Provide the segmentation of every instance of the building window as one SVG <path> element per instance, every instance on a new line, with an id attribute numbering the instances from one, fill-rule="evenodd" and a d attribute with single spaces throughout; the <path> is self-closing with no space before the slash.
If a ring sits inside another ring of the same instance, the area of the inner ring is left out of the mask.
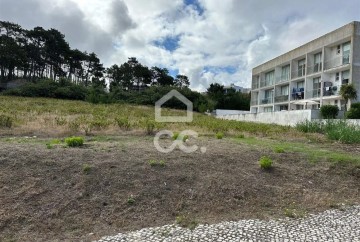
<path id="1" fill-rule="evenodd" d="M 347 71 L 343 71 L 341 74 L 342 78 L 342 84 L 348 84 L 349 82 L 350 72 L 349 70 L 345 70 Z"/>
<path id="2" fill-rule="evenodd" d="M 342 55 L 343 64 L 349 64 L 350 62 L 350 42 L 346 42 L 348 43 L 344 43 L 342 46 L 343 56 Z"/>
<path id="3" fill-rule="evenodd" d="M 298 63 L 298 77 L 304 76 L 305 74 L 305 69 L 306 65 L 305 63 L 305 59 L 301 59 L 303 60 L 299 60 Z"/>
<path id="4" fill-rule="evenodd" d="M 282 96 L 287 96 L 289 93 L 289 86 L 287 85 L 285 86 L 281 86 L 281 90 L 280 91 Z"/>
<path id="5" fill-rule="evenodd" d="M 337 47 L 337 52 L 335 53 L 340 54 L 341 52 L 341 46 L 339 44 Z"/>
<path id="6" fill-rule="evenodd" d="M 271 71 L 265 74 L 265 86 L 273 85 L 274 83 L 274 71 Z"/>
<path id="7" fill-rule="evenodd" d="M 338 71 L 335 75 L 335 81 L 339 81 L 340 79 L 340 74 Z"/>
<path id="8" fill-rule="evenodd" d="M 322 70 L 322 54 L 321 52 L 314 55 L 314 73 L 319 72 Z"/>
<path id="9" fill-rule="evenodd" d="M 321 93 L 321 88 L 320 77 L 316 77 L 318 78 L 314 78 L 313 81 L 313 96 L 311 97 L 315 98 L 320 97 Z"/>
<path id="10" fill-rule="evenodd" d="M 287 66 L 283 66 L 282 68 L 281 81 L 286 81 L 290 79 L 290 65 L 285 65 Z"/>

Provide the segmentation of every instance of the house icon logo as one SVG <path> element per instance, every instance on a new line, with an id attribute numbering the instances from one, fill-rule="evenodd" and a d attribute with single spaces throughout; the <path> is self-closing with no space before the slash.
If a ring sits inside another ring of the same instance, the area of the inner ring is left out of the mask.
<path id="1" fill-rule="evenodd" d="M 165 95 L 155 103 L 155 121 L 158 122 L 192 122 L 193 120 L 193 105 L 191 101 L 189 100 L 179 92 L 175 90 L 171 90 L 170 92 Z M 162 116 L 161 112 L 162 108 L 161 106 L 168 101 L 173 97 L 177 98 L 179 100 L 184 104 L 185 104 L 187 108 L 186 112 L 186 116 Z"/>

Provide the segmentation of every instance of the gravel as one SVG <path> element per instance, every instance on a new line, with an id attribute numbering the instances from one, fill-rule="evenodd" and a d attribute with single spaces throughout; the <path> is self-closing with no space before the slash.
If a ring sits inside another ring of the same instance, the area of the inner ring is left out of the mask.
<path id="1" fill-rule="evenodd" d="M 147 242 L 151 241 L 158 242 L 177 242 L 191 242 L 195 241 L 214 242 L 257 241 L 337 241 L 346 242 L 360 241 L 360 206 L 347 207 L 349 208 L 329 210 L 316 215 L 310 215 L 304 218 L 298 219 L 285 218 L 287 219 L 265 221 L 259 220 L 242 220 L 235 222 L 225 222 L 209 225 L 205 224 L 201 224 L 192 230 L 175 225 L 166 225 L 161 227 L 147 228 L 126 233 L 120 233 L 114 236 L 107 236 L 102 238 L 97 242 Z"/>

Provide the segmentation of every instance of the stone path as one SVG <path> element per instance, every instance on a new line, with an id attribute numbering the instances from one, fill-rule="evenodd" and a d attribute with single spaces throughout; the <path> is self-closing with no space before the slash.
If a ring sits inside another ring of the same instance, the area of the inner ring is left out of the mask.
<path id="1" fill-rule="evenodd" d="M 311 215 L 303 219 L 290 219 L 263 221 L 259 220 L 243 220 L 236 222 L 223 222 L 218 224 L 208 225 L 199 225 L 193 230 L 182 228 L 176 225 L 167 225 L 160 227 L 143 229 L 114 236 L 104 237 L 97 242 L 161 242 L 159 241 L 168 242 L 176 241 L 183 242 L 196 242 L 194 241 L 208 242 L 263 241 L 313 241 L 360 242 L 360 206 L 354 206 L 341 210 L 331 210 L 315 215 Z"/>

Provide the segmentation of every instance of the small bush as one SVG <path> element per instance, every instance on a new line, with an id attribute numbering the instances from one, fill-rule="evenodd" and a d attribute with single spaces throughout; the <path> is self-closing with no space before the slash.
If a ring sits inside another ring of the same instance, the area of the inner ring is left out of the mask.
<path id="1" fill-rule="evenodd" d="M 174 133 L 172 138 L 174 139 L 172 140 L 176 140 L 179 136 L 179 134 L 180 133 L 176 132 Z"/>
<path id="2" fill-rule="evenodd" d="M 0 128 L 4 127 L 5 128 L 11 128 L 13 123 L 13 119 L 10 117 L 6 115 L 1 114 L 0 117 Z"/>
<path id="3" fill-rule="evenodd" d="M 118 117 L 117 119 L 116 117 L 116 122 L 120 129 L 126 130 L 130 130 L 131 125 L 129 120 L 128 117 Z"/>
<path id="4" fill-rule="evenodd" d="M 164 160 L 160 160 L 159 163 L 160 166 L 164 167 L 166 164 Z"/>
<path id="5" fill-rule="evenodd" d="M 147 120 L 146 119 L 145 124 L 146 133 L 149 135 L 153 134 L 155 129 L 155 121 L 151 120 Z"/>
<path id="6" fill-rule="evenodd" d="M 346 114 L 346 118 L 351 119 L 360 119 L 360 103 L 352 103 L 350 108 L 348 112 Z"/>
<path id="7" fill-rule="evenodd" d="M 191 230 L 195 229 L 198 224 L 198 222 L 194 219 L 189 217 L 189 216 L 180 215 L 176 217 L 176 224 L 177 224 L 182 227 L 187 228 Z"/>
<path id="8" fill-rule="evenodd" d="M 272 161 L 269 157 L 265 156 L 263 156 L 262 158 L 261 156 L 259 163 L 261 168 L 267 170 L 271 169 L 272 167 L 273 162 Z"/>
<path id="9" fill-rule="evenodd" d="M 285 153 L 285 150 L 283 148 L 279 147 L 275 147 L 274 150 L 275 153 Z"/>
<path id="10" fill-rule="evenodd" d="M 127 201 L 127 202 L 129 205 L 133 205 L 135 203 L 135 199 L 131 196 L 130 196 Z"/>
<path id="11" fill-rule="evenodd" d="M 81 137 L 70 137 L 65 139 L 65 143 L 70 147 L 78 147 L 83 145 L 84 141 L 85 140 Z"/>
<path id="12" fill-rule="evenodd" d="M 84 164 L 83 167 L 83 171 L 86 175 L 87 174 L 90 172 L 91 168 L 92 167 L 88 164 Z"/>
<path id="13" fill-rule="evenodd" d="M 339 110 L 338 106 L 332 105 L 323 105 L 320 109 L 320 113 L 323 118 L 326 119 L 335 119 L 338 114 Z"/>
<path id="14" fill-rule="evenodd" d="M 150 166 L 155 167 L 155 166 L 159 166 L 164 167 L 166 164 L 164 160 L 156 161 L 158 160 L 149 160 L 148 162 Z"/>
<path id="15" fill-rule="evenodd" d="M 47 149 L 52 149 L 53 147 L 51 143 L 47 143 L 47 145 L 46 143 Z"/>
<path id="16" fill-rule="evenodd" d="M 155 160 L 149 160 L 148 162 L 150 166 L 156 166 L 157 165 L 157 161 Z"/>
<path id="17" fill-rule="evenodd" d="M 216 133 L 216 138 L 218 139 L 222 139 L 224 137 L 224 133 L 220 132 Z"/>

